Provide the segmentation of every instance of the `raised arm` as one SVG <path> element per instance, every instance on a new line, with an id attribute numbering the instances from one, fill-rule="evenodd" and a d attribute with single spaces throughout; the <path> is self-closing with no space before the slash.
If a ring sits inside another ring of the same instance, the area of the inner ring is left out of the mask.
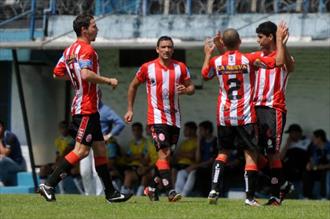
<path id="1" fill-rule="evenodd" d="M 208 40 L 205 40 L 204 47 L 204 60 L 202 69 L 201 73 L 203 78 L 206 80 L 210 79 L 214 76 L 213 72 L 211 75 L 211 69 L 210 62 L 212 54 L 215 48 L 215 46 L 214 44 L 212 45 L 209 44 Z"/>
<path id="2" fill-rule="evenodd" d="M 288 37 L 288 28 L 285 22 L 281 21 L 278 26 L 277 24 L 276 41 L 277 52 L 276 59 L 276 66 L 281 66 L 285 64 L 286 58 L 286 49 L 285 45 L 287 41 Z"/>

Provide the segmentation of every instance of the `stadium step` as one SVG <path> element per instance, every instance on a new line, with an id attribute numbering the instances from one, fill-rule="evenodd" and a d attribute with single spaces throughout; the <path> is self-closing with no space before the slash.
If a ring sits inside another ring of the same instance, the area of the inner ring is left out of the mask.
<path id="1" fill-rule="evenodd" d="M 18 173 L 17 174 L 17 186 L 6 186 L 0 187 L 0 194 L 19 194 L 30 193 L 34 193 L 34 185 L 33 181 L 32 174 L 31 172 L 20 172 Z"/>

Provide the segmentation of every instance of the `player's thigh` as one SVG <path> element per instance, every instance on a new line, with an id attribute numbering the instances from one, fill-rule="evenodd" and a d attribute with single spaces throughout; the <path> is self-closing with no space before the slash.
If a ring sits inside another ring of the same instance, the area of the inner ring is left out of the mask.
<path id="1" fill-rule="evenodd" d="M 286 114 L 278 110 L 266 107 L 260 108 L 259 106 L 256 111 L 257 111 L 258 122 L 259 128 L 259 145 L 265 150 L 269 153 L 272 154 L 279 152 L 282 139 L 283 130 L 285 125 L 286 119 Z"/>
<path id="2" fill-rule="evenodd" d="M 257 133 L 258 133 L 256 124 L 248 124 L 246 125 L 234 127 L 236 128 L 236 143 L 238 148 L 245 150 L 245 149 L 253 151 L 259 151 L 259 148 L 257 144 L 258 143 L 257 140 L 258 138 Z"/>
<path id="3" fill-rule="evenodd" d="M 155 145 L 157 151 L 160 151 L 158 150 L 163 149 L 170 148 L 172 144 L 171 143 L 172 139 L 170 138 L 172 137 L 171 135 L 169 126 L 162 124 L 153 124 L 155 125 L 151 125 L 151 131 L 154 145 Z"/>
<path id="4" fill-rule="evenodd" d="M 96 114 L 86 115 L 77 115 L 73 116 L 72 121 L 69 128 L 70 134 L 73 136 L 77 143 L 91 147 L 93 143 L 93 142 L 100 141 L 104 141 L 103 136 L 101 131 L 99 115 L 98 113 L 94 113 Z"/>
<path id="5" fill-rule="evenodd" d="M 235 131 L 233 127 L 225 126 L 218 126 L 217 128 L 218 142 L 218 146 L 219 152 L 225 152 L 229 150 L 235 149 L 235 143 L 234 145 L 235 135 Z"/>

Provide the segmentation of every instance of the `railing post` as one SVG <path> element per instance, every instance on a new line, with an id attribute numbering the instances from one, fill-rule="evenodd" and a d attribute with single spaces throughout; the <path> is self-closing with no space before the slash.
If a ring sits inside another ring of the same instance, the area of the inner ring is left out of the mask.
<path id="1" fill-rule="evenodd" d="M 34 40 L 35 24 L 35 16 L 36 4 L 36 0 L 31 0 L 31 9 L 30 24 L 30 39 L 33 40 Z"/>
<path id="2" fill-rule="evenodd" d="M 192 13 L 192 0 L 186 0 L 186 3 L 185 12 L 187 15 L 191 15 Z"/>
<path id="3" fill-rule="evenodd" d="M 146 0 L 142 0 L 142 16 L 146 16 L 147 15 L 148 1 Z"/>

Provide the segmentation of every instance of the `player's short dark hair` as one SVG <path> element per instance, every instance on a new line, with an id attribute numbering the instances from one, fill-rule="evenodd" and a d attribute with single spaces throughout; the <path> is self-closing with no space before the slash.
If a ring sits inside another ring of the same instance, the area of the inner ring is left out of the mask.
<path id="1" fill-rule="evenodd" d="M 143 130 L 143 126 L 142 123 L 138 122 L 136 122 L 132 124 L 132 129 L 136 127 L 137 128 L 141 128 L 139 129 Z"/>
<path id="2" fill-rule="evenodd" d="M 207 120 L 208 121 L 204 121 L 199 124 L 200 129 L 201 128 L 204 128 L 206 130 L 210 133 L 213 133 L 213 129 L 214 129 L 212 122 Z"/>
<path id="3" fill-rule="evenodd" d="M 326 142 L 327 140 L 326 134 L 324 130 L 320 129 L 316 130 L 313 132 L 313 134 L 314 136 L 321 139 L 323 142 Z"/>
<path id="4" fill-rule="evenodd" d="M 0 125 L 5 128 L 5 124 L 1 119 L 0 121 Z"/>
<path id="5" fill-rule="evenodd" d="M 276 24 L 270 21 L 268 21 L 261 23 L 256 29 L 256 33 L 259 34 L 263 34 L 267 36 L 267 38 L 271 34 L 273 35 L 273 39 L 275 43 L 276 41 L 276 34 L 277 28 Z"/>
<path id="6" fill-rule="evenodd" d="M 228 48 L 226 49 L 231 50 L 235 49 L 240 42 L 240 38 L 239 34 L 236 29 L 230 28 L 228 29 L 226 29 L 223 34 L 223 39 L 224 45 Z"/>
<path id="7" fill-rule="evenodd" d="M 90 21 L 95 18 L 91 15 L 87 14 L 80 14 L 82 15 L 78 15 L 73 22 L 73 28 L 77 36 L 77 37 L 81 36 L 81 28 L 83 27 L 88 28 L 90 24 Z"/>
<path id="8" fill-rule="evenodd" d="M 186 122 L 184 126 L 191 129 L 191 130 L 196 131 L 197 130 L 197 126 L 195 122 L 191 121 L 187 122 Z"/>
<path id="9" fill-rule="evenodd" d="M 174 44 L 172 38 L 168 36 L 161 36 L 157 41 L 157 47 L 159 47 L 160 42 L 163 41 L 171 41 L 171 42 L 174 47 Z"/>

